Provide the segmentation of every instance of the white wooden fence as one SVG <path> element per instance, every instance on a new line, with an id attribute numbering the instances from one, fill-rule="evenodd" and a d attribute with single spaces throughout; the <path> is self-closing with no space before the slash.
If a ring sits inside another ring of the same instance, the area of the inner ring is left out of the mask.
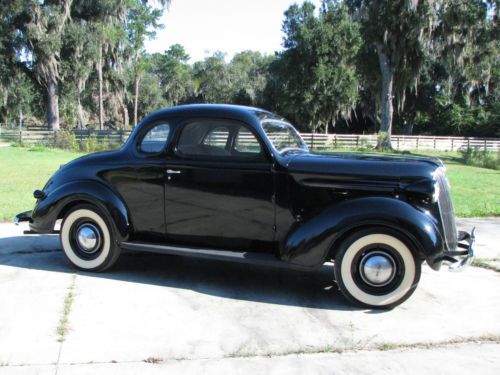
<path id="1" fill-rule="evenodd" d="M 477 148 L 481 150 L 500 151 L 500 138 L 455 137 L 437 136 L 416 136 L 394 135 L 391 137 L 393 148 L 400 150 L 422 150 L 455 151 L 468 148 Z M 319 151 L 326 151 L 332 149 L 344 148 L 351 149 L 372 147 L 376 145 L 377 135 L 318 134 L 308 133 L 301 133 L 302 137 L 311 149 Z M 29 145 L 55 145 L 58 132 L 50 131 L 21 131 L 2 128 L 0 132 L 0 139 L 12 142 L 18 142 Z M 105 142 L 115 146 L 123 144 L 130 135 L 131 131 L 122 131 L 74 130 L 76 141 L 81 142 L 92 136 L 96 138 L 97 142 Z"/>

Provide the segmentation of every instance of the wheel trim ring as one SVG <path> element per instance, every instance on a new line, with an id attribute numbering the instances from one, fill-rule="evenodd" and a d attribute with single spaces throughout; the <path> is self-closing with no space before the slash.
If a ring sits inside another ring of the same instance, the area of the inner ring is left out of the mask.
<path id="1" fill-rule="evenodd" d="M 352 243 L 348 248 L 345 253 L 340 266 L 340 271 L 343 283 L 345 287 L 353 297 L 364 304 L 376 306 L 384 306 L 389 305 L 397 301 L 401 298 L 412 288 L 416 273 L 415 261 L 411 252 L 403 242 L 392 236 L 384 234 L 371 234 L 360 238 Z M 365 292 L 356 285 L 351 272 L 351 266 L 354 259 L 361 249 L 375 243 L 383 243 L 398 250 L 399 254 L 410 263 L 414 267 L 405 267 L 405 272 L 400 284 L 396 289 L 387 294 L 381 295 L 373 295 Z"/>
<path id="2" fill-rule="evenodd" d="M 111 237 L 108 226 L 100 215 L 89 209 L 82 209 L 73 212 L 66 217 L 63 223 L 60 234 L 61 244 L 64 252 L 70 261 L 78 267 L 85 269 L 93 269 L 102 265 L 107 258 L 110 252 Z M 89 260 L 82 259 L 77 255 L 72 247 L 71 240 L 71 228 L 75 222 L 84 217 L 90 219 L 95 222 L 102 232 L 102 251 L 96 258 Z"/>

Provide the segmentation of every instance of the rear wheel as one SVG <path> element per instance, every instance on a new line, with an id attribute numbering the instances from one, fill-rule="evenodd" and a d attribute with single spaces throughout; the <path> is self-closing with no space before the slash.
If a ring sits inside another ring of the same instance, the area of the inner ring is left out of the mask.
<path id="1" fill-rule="evenodd" d="M 335 277 L 341 291 L 347 299 L 363 307 L 376 308 L 392 308 L 402 303 L 413 293 L 417 286 L 421 275 L 421 262 L 417 260 L 407 244 L 397 233 L 381 228 L 374 228 L 356 232 L 344 241 L 335 257 Z"/>
<path id="2" fill-rule="evenodd" d="M 116 261 L 120 253 L 120 249 L 115 243 L 112 228 L 107 218 L 97 207 L 89 205 L 79 205 L 68 212 L 61 225 L 60 238 L 63 251 L 72 264 L 81 269 L 89 271 L 103 271 L 112 266 Z"/>

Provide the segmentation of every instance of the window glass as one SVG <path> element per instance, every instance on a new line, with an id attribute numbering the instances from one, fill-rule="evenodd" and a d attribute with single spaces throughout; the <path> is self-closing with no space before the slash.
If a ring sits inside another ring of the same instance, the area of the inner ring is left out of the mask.
<path id="1" fill-rule="evenodd" d="M 187 156 L 230 156 L 230 152 L 226 148 L 228 144 L 228 139 L 230 135 L 230 125 L 220 124 L 224 121 L 210 120 L 201 120 L 187 124 L 182 130 L 178 145 L 178 151 Z"/>
<path id="2" fill-rule="evenodd" d="M 261 147 L 259 143 L 254 134 L 244 127 L 240 127 L 237 133 L 234 144 L 234 148 L 237 152 L 243 154 L 251 154 L 255 155 L 261 153 Z"/>
<path id="3" fill-rule="evenodd" d="M 207 119 L 194 121 L 184 126 L 181 132 L 177 148 L 180 153 L 187 156 L 207 156 L 240 158 L 245 157 L 254 157 L 261 154 L 261 147 L 257 139 L 253 133 L 239 122 L 228 120 Z"/>
<path id="4" fill-rule="evenodd" d="M 213 129 L 208 132 L 203 141 L 204 145 L 216 147 L 223 149 L 227 148 L 226 147 L 229 136 L 229 130 L 226 126 L 221 126 Z"/>
<path id="5" fill-rule="evenodd" d="M 262 120 L 262 126 L 267 136 L 277 151 L 281 153 L 290 152 L 308 152 L 308 147 L 293 126 L 285 121 L 270 119 Z"/>
<path id="6" fill-rule="evenodd" d="M 147 153 L 157 153 L 161 152 L 164 148 L 170 131 L 170 126 L 167 124 L 158 124 L 148 131 L 145 137 L 143 138 L 139 147 L 140 151 Z"/>

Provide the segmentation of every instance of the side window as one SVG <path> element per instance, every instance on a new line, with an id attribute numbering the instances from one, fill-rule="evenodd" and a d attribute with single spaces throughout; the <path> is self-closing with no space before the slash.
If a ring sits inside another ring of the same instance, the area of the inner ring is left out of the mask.
<path id="1" fill-rule="evenodd" d="M 185 156 L 225 157 L 238 159 L 245 158 L 254 159 L 261 156 L 262 152 L 261 146 L 253 133 L 247 127 L 242 125 L 241 122 L 224 119 L 205 119 L 203 120 L 196 120 L 187 124 L 182 128 L 177 147 L 177 151 Z"/>
<path id="2" fill-rule="evenodd" d="M 182 130 L 178 144 L 178 151 L 187 156 L 228 156 L 231 154 L 226 149 L 230 133 L 231 124 L 225 124 L 226 121 L 208 120 L 201 120 L 192 122 L 186 125 Z"/>
<path id="3" fill-rule="evenodd" d="M 164 148 L 170 131 L 170 125 L 163 123 L 155 126 L 149 130 L 142 140 L 139 146 L 139 151 L 152 154 L 161 152 Z"/>
<path id="4" fill-rule="evenodd" d="M 234 150 L 237 152 L 234 154 L 240 154 L 240 156 L 255 156 L 261 153 L 261 147 L 259 143 L 254 134 L 244 127 L 240 127 L 237 132 L 234 144 Z"/>

